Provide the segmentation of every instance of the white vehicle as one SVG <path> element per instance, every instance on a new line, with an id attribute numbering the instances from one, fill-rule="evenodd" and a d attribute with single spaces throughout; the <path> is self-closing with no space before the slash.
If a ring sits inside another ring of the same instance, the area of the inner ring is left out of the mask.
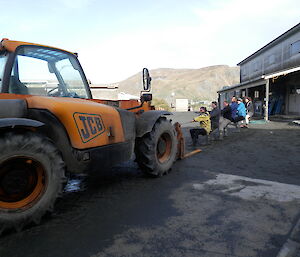
<path id="1" fill-rule="evenodd" d="M 188 111 L 189 107 L 189 104 L 188 99 L 176 99 L 175 106 L 175 110 L 178 112 L 183 112 Z"/>

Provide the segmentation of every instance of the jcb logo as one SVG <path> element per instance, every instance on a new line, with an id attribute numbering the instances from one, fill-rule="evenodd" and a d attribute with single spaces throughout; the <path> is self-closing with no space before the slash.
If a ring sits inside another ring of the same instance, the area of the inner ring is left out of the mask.
<path id="1" fill-rule="evenodd" d="M 83 142 L 85 143 L 93 139 L 101 134 L 105 131 L 105 129 L 101 116 L 96 114 L 78 113 L 74 113 L 73 116 L 79 133 Z"/>

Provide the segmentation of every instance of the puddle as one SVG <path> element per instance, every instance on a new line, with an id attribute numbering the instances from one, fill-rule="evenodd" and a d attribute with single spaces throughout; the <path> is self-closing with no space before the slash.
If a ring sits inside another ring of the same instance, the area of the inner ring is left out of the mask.
<path id="1" fill-rule="evenodd" d="M 80 176 L 72 176 L 68 181 L 64 189 L 64 193 L 70 193 L 84 191 L 86 189 L 86 185 L 85 182 L 86 176 L 82 175 L 78 175 Z"/>

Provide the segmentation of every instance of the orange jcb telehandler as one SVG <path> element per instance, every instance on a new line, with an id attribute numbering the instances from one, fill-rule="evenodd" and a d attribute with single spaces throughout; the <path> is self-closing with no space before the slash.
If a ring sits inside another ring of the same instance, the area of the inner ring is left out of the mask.
<path id="1" fill-rule="evenodd" d="M 61 195 L 65 180 L 65 173 L 101 172 L 102 169 L 130 159 L 135 155 L 138 164 L 144 172 L 153 176 L 161 176 L 169 171 L 174 161 L 183 154 L 183 142 L 179 124 L 175 128 L 165 116 L 172 113 L 164 111 L 156 111 L 151 107 L 150 80 L 148 69 L 143 70 L 143 89 L 140 101 L 108 101 L 92 99 L 90 88 L 76 54 L 57 48 L 36 44 L 3 39 L 0 44 L 0 234 L 3 230 L 14 228 L 19 230 L 25 225 L 33 222 L 38 223 L 45 212 L 52 210 L 56 199 Z"/>

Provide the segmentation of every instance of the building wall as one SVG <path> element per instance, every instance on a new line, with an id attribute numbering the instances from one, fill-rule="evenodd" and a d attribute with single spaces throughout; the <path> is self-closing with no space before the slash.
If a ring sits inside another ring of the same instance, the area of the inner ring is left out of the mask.
<path id="1" fill-rule="evenodd" d="M 231 102 L 231 98 L 234 96 L 239 97 L 244 97 L 246 94 L 243 95 L 242 92 L 242 90 L 236 89 L 238 90 L 233 90 L 226 92 L 220 93 L 219 96 L 219 103 L 222 108 L 223 104 L 223 103 L 225 100 L 229 102 L 229 103 Z"/>
<path id="2" fill-rule="evenodd" d="M 247 59 L 240 64 L 240 76 L 241 82 L 243 82 L 258 78 L 263 75 L 272 73 L 295 67 L 300 66 L 300 25 L 297 30 L 290 35 L 282 39 L 275 43 L 271 44 L 256 55 Z"/>

